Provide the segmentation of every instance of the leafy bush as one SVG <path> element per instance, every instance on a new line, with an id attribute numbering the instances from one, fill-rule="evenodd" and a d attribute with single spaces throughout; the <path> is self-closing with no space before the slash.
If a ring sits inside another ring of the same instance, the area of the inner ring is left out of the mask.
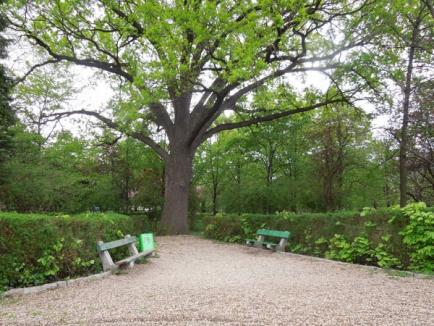
<path id="1" fill-rule="evenodd" d="M 329 251 L 326 252 L 325 255 L 328 259 L 333 259 L 342 261 L 347 262 L 351 262 L 352 260 L 352 254 L 351 243 L 348 242 L 343 235 L 334 234 L 334 238 L 330 239 Z"/>
<path id="2" fill-rule="evenodd" d="M 397 268 L 401 267 L 401 263 L 399 259 L 395 257 L 391 254 L 391 249 L 390 240 L 391 236 L 389 234 L 385 234 L 387 235 L 382 236 L 382 242 L 378 244 L 376 248 L 374 250 L 374 256 L 376 260 L 376 264 L 381 267 L 384 268 Z"/>
<path id="3" fill-rule="evenodd" d="M 415 270 L 427 272 L 434 272 L 434 211 L 426 211 L 426 205 L 423 203 L 415 203 L 407 206 L 403 209 L 404 213 L 409 219 L 409 223 L 400 234 L 403 236 L 403 242 L 411 248 L 411 267 Z"/>
<path id="4" fill-rule="evenodd" d="M 264 228 L 291 231 L 291 236 L 288 246 L 289 251 L 349 262 L 374 265 L 386 268 L 409 268 L 420 271 L 434 271 L 434 211 L 423 204 L 413 204 L 402 210 L 398 208 L 380 209 L 364 208 L 362 212 L 345 211 L 330 213 L 311 213 L 297 214 L 286 212 L 277 213 L 273 215 L 251 214 L 231 214 L 211 216 L 202 215 L 201 220 L 205 226 L 204 233 L 206 237 L 229 242 L 237 242 L 242 243 L 247 238 L 252 238 L 257 229 Z"/>
<path id="5" fill-rule="evenodd" d="M 96 250 L 96 244 L 97 240 L 110 241 L 115 240 L 127 234 L 136 234 L 151 230 L 151 225 L 144 216 L 129 216 L 113 213 L 87 213 L 71 216 L 62 214 L 54 215 L 7 213 L 0 213 L 0 289 L 3 288 L 36 285 L 51 281 L 98 272 L 102 269 Z M 112 251 L 115 259 L 127 254 L 125 247 Z"/>

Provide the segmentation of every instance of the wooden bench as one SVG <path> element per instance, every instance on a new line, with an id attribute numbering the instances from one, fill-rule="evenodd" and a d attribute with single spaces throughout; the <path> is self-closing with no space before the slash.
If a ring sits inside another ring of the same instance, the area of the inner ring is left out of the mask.
<path id="1" fill-rule="evenodd" d="M 271 230 L 265 229 L 260 229 L 256 231 L 257 239 L 255 240 L 251 239 L 247 239 L 246 242 L 247 245 L 252 245 L 258 247 L 271 249 L 280 251 L 284 251 L 287 243 L 290 236 L 290 232 L 286 231 Z M 279 243 L 269 242 L 265 241 L 265 237 L 270 238 L 278 238 L 280 239 Z"/>
<path id="2" fill-rule="evenodd" d="M 115 270 L 121 267 L 126 267 L 130 268 L 134 266 L 134 262 L 139 258 L 148 256 L 152 254 L 154 250 L 152 249 L 143 251 L 139 253 L 137 249 L 135 244 L 138 239 L 134 236 L 126 235 L 124 239 L 109 242 L 97 241 L 97 250 L 101 259 L 104 271 Z M 128 251 L 131 256 L 116 262 L 113 261 L 109 252 L 110 248 L 111 249 L 120 247 L 128 245 Z"/>

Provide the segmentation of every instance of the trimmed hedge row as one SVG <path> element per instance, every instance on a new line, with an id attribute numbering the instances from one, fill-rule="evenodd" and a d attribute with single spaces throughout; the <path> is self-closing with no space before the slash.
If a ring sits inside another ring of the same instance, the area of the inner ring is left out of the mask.
<path id="1" fill-rule="evenodd" d="M 35 285 L 67 278 L 99 272 L 102 268 L 96 250 L 96 244 L 97 240 L 111 241 L 122 237 L 127 234 L 137 234 L 151 230 L 153 226 L 145 216 L 129 216 L 113 213 L 85 213 L 71 216 L 62 214 L 54 215 L 9 213 L 10 212 L 0 213 L 0 290 L 15 287 Z M 127 254 L 125 247 L 118 250 L 112 250 L 115 259 Z"/>
<path id="2" fill-rule="evenodd" d="M 297 214 L 284 212 L 273 215 L 247 214 L 237 215 L 233 214 L 201 215 L 196 217 L 205 227 L 203 231 L 206 237 L 223 241 L 243 243 L 244 239 L 255 237 L 256 229 L 265 228 L 291 231 L 291 236 L 287 249 L 288 251 L 356 263 L 375 265 L 388 268 L 402 268 L 430 272 L 434 270 L 429 260 L 434 261 L 434 212 L 423 204 L 402 210 L 398 208 L 377 210 L 368 208 L 361 212 L 353 212 L 315 213 Z M 420 214 L 425 214 L 422 219 Z M 419 258 L 414 257 L 419 254 Z"/>

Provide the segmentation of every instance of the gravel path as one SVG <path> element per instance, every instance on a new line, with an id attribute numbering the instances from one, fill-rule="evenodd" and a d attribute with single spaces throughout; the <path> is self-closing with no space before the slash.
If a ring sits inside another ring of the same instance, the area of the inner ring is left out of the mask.
<path id="1" fill-rule="evenodd" d="M 127 273 L 38 294 L 17 298 L 5 299 L 0 302 L 0 325 L 434 325 L 434 280 L 405 277 L 393 277 L 383 272 L 366 267 L 291 255 L 285 255 L 261 249 L 218 243 L 190 236 L 174 236 L 157 238 L 160 258 L 152 258 L 148 264 L 137 265 Z"/>

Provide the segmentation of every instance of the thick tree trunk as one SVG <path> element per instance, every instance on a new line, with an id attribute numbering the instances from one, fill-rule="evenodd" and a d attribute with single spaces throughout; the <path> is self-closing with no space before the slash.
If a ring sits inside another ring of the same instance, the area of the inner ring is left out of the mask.
<path id="1" fill-rule="evenodd" d="M 166 162 L 165 171 L 165 186 L 164 203 L 161 222 L 163 227 L 166 228 L 169 233 L 176 234 L 184 234 L 188 233 L 188 208 L 189 192 L 192 176 L 192 162 L 193 154 L 191 150 L 178 148 L 173 151 Z"/>

